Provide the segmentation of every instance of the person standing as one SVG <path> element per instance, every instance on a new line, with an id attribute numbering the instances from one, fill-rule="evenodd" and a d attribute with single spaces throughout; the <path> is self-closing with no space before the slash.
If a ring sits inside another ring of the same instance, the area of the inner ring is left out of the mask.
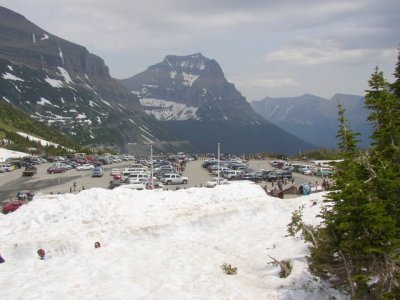
<path id="1" fill-rule="evenodd" d="M 37 250 L 37 252 L 38 256 L 39 254 L 40 260 L 44 260 L 46 259 L 45 255 L 45 251 L 42 249 L 41 249 Z"/>

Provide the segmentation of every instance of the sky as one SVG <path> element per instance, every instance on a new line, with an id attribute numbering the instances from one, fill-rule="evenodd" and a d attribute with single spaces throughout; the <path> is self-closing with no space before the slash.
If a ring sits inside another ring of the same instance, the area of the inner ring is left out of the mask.
<path id="1" fill-rule="evenodd" d="M 293 211 L 304 204 L 303 219 L 307 224 L 317 224 L 320 220 L 317 216 L 323 204 L 324 193 L 318 193 L 291 199 L 280 199 L 267 196 L 261 186 L 245 181 L 211 188 L 191 188 L 174 191 L 150 190 L 136 191 L 124 188 L 109 190 L 97 188 L 88 189 L 75 194 L 49 194 L 37 193 L 31 202 L 6 215 L 0 214 L 0 254 L 6 261 L 0 265 L 0 290 L 3 299 L 86 299 L 175 299 L 211 300 L 224 299 L 293 299 L 297 300 L 348 299 L 343 295 L 328 287 L 326 283 L 315 278 L 309 272 L 307 266 L 307 244 L 298 236 L 287 236 L 287 227 Z M 288 278 L 278 278 L 280 268 L 271 264 L 270 256 L 278 260 L 290 260 L 293 267 Z M 225 275 L 220 266 L 225 263 L 237 268 L 237 275 Z M 39 260 L 37 249 L 44 249 L 46 253 L 45 260 Z M 93 248 L 96 241 L 100 242 L 101 248 Z"/>
<path id="2" fill-rule="evenodd" d="M 58 36 L 86 47 L 91 52 L 103 58 L 113 77 L 119 79 L 128 78 L 163 60 L 166 55 L 187 55 L 200 52 L 205 56 L 216 61 L 221 65 L 226 77 L 249 101 L 262 99 L 266 97 L 292 97 L 308 93 L 329 99 L 336 93 L 364 95 L 374 68 L 378 66 L 388 80 L 392 82 L 399 44 L 400 20 L 400 0 L 332 0 L 328 1 L 314 0 L 290 0 L 286 1 L 260 0 L 243 1 L 239 0 L 155 0 L 151 1 L 123 0 L 110 1 L 106 0 L 0 0 L 0 4 L 21 14 L 43 29 Z"/>

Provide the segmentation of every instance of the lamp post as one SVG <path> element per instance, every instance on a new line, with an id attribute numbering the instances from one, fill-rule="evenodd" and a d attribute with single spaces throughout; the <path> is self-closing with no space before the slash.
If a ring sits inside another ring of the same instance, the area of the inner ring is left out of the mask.
<path id="1" fill-rule="evenodd" d="M 150 178 L 150 185 L 149 189 L 153 190 L 154 189 L 153 172 L 153 149 L 152 144 L 154 143 L 146 143 L 144 144 L 149 144 L 150 146 L 150 156 L 151 164 L 150 169 L 151 167 Z"/>
<path id="2" fill-rule="evenodd" d="M 150 145 L 150 152 L 151 168 L 151 173 L 150 177 L 151 175 L 150 184 L 151 182 L 150 189 L 153 190 L 154 188 L 153 173 L 153 148 L 151 143 Z"/>
<path id="3" fill-rule="evenodd" d="M 220 182 L 220 144 L 218 141 L 218 154 L 217 152 L 218 160 L 217 176 L 217 183 L 219 186 Z"/>

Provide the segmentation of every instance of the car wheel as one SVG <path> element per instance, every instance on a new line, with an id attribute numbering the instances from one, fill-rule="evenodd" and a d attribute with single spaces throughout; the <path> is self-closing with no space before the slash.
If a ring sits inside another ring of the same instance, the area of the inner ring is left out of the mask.
<path id="1" fill-rule="evenodd" d="M 183 180 L 183 184 L 187 184 L 187 180 Z"/>
<path id="2" fill-rule="evenodd" d="M 167 185 L 171 185 L 173 183 L 171 181 L 167 181 Z"/>

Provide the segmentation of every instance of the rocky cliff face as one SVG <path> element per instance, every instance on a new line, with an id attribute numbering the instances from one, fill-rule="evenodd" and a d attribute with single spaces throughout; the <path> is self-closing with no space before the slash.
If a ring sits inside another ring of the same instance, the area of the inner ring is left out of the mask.
<path id="1" fill-rule="evenodd" d="M 216 61 L 205 57 L 200 53 L 186 56 L 166 56 L 162 62 L 149 67 L 146 71 L 127 79 L 121 80 L 121 83 L 138 96 L 142 105 L 148 114 L 154 115 L 157 119 L 165 121 L 189 120 L 210 121 L 218 121 L 222 120 L 239 122 L 246 124 L 253 124 L 262 121 L 233 84 L 227 81 L 221 68 Z"/>
<path id="2" fill-rule="evenodd" d="M 170 136 L 154 120 L 145 114 L 136 96 L 110 77 L 108 68 L 102 59 L 88 52 L 86 48 L 59 38 L 33 24 L 22 16 L 4 7 L 0 7 L 0 99 L 9 103 L 29 113 L 37 119 L 60 129 L 64 132 L 72 135 L 83 144 L 103 144 L 123 146 L 129 143 L 141 143 L 168 138 Z"/>

